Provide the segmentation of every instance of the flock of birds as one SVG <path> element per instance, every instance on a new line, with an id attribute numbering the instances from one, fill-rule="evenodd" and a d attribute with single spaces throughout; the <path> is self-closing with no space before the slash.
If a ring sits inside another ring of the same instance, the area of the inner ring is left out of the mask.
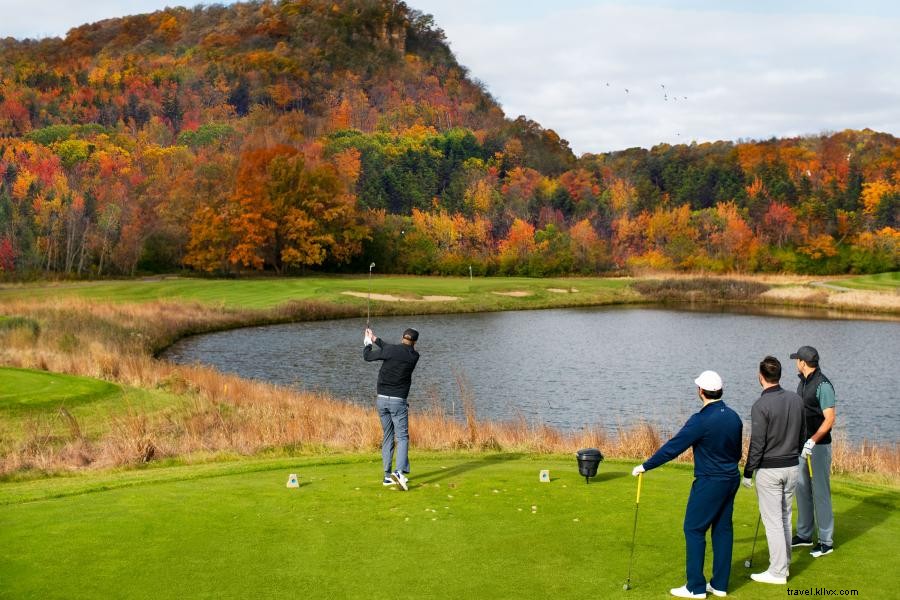
<path id="1" fill-rule="evenodd" d="M 679 96 L 675 94 L 672 94 L 670 89 L 666 88 L 666 85 L 661 83 L 660 88 L 662 89 L 663 99 L 664 101 L 668 102 L 671 100 L 673 102 L 679 102 Z M 631 92 L 629 88 L 623 87 L 625 94 L 630 96 Z M 687 96 L 682 95 L 680 98 L 682 102 L 689 100 Z M 610 83 L 606 81 L 605 86 L 607 87 L 611 87 Z M 678 138 L 681 136 L 680 132 L 676 132 L 675 134 Z"/>

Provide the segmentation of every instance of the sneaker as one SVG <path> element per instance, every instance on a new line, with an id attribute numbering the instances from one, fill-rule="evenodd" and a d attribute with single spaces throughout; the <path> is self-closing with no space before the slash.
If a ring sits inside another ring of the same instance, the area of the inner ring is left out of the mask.
<path id="1" fill-rule="evenodd" d="M 714 596 L 721 597 L 725 597 L 727 596 L 727 592 L 718 590 L 712 587 L 710 583 L 707 583 L 706 590 L 708 593 L 712 593 Z"/>
<path id="2" fill-rule="evenodd" d="M 758 582 L 765 583 L 781 585 L 785 585 L 787 578 L 785 577 L 779 577 L 772 575 L 767 571 L 755 574 L 751 574 L 751 579 Z"/>
<path id="3" fill-rule="evenodd" d="M 812 546 L 813 544 L 812 539 L 803 538 L 798 535 L 794 535 L 792 539 L 791 544 L 792 547 L 807 546 Z"/>
<path id="4" fill-rule="evenodd" d="M 820 542 L 810 553 L 812 557 L 816 558 L 832 553 L 834 549 L 833 546 L 824 544 Z"/>
<path id="5" fill-rule="evenodd" d="M 404 476 L 402 472 L 398 471 L 394 471 L 391 475 L 393 481 L 400 485 L 403 490 L 406 491 L 408 490 L 408 478 Z"/>
<path id="6" fill-rule="evenodd" d="M 383 480 L 383 486 L 391 486 L 396 484 L 396 482 L 389 476 L 385 476 Z"/>
<path id="7" fill-rule="evenodd" d="M 679 588 L 674 588 L 670 589 L 670 595 L 682 598 L 703 599 L 707 598 L 705 593 L 696 594 L 689 591 L 685 585 Z"/>

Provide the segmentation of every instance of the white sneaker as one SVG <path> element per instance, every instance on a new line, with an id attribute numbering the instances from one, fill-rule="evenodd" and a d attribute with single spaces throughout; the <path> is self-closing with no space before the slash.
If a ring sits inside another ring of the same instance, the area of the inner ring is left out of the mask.
<path id="1" fill-rule="evenodd" d="M 398 471 L 394 471 L 391 475 L 391 478 L 398 484 L 399 484 L 404 491 L 408 491 L 408 478 L 404 476 L 402 472 Z"/>
<path id="2" fill-rule="evenodd" d="M 712 593 L 714 596 L 721 597 L 725 597 L 727 596 L 727 592 L 718 590 L 712 587 L 710 583 L 707 583 L 706 590 L 708 593 Z"/>
<path id="3" fill-rule="evenodd" d="M 685 585 L 679 588 L 674 588 L 670 589 L 670 594 L 674 596 L 682 598 L 701 599 L 706 599 L 706 593 L 696 594 L 689 591 Z"/>
<path id="4" fill-rule="evenodd" d="M 772 575 L 767 571 L 755 574 L 751 574 L 751 579 L 758 582 L 771 584 L 786 585 L 787 577 L 779 577 Z"/>
<path id="5" fill-rule="evenodd" d="M 391 486 L 396 485 L 396 482 L 389 476 L 385 476 L 382 482 L 383 486 Z"/>

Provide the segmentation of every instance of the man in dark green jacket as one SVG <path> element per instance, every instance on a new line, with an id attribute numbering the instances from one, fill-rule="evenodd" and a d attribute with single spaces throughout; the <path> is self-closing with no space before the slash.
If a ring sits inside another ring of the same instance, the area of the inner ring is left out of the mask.
<path id="1" fill-rule="evenodd" d="M 792 540 L 792 546 L 812 546 L 813 531 L 816 527 L 818 542 L 810 553 L 815 559 L 833 552 L 834 517 L 831 500 L 830 475 L 832 457 L 831 430 L 835 421 L 835 392 L 832 384 L 819 367 L 819 355 L 816 349 L 810 346 L 803 346 L 790 356 L 795 359 L 800 380 L 797 391 L 804 403 L 808 439 L 804 445 L 796 493 L 797 499 L 797 533 Z M 811 462 L 812 476 L 806 463 L 807 459 Z"/>

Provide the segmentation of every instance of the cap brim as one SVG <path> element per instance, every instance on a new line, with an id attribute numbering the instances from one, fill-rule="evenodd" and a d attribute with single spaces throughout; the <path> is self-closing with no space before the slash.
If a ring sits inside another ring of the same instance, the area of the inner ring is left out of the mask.
<path id="1" fill-rule="evenodd" d="M 793 353 L 789 355 L 791 359 L 796 359 L 800 358 L 799 354 L 795 353 Z"/>

